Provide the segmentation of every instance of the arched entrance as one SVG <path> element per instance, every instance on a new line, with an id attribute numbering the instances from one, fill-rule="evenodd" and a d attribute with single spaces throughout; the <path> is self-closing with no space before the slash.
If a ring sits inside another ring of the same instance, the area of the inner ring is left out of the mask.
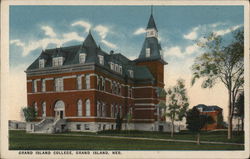
<path id="1" fill-rule="evenodd" d="M 62 119 L 65 115 L 65 105 L 63 101 L 62 100 L 58 100 L 55 104 L 54 110 L 55 112 L 55 117 L 57 118 L 61 118 Z"/>

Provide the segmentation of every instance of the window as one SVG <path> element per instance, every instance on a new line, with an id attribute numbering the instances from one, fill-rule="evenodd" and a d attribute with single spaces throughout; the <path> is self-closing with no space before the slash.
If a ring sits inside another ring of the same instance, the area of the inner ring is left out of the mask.
<path id="1" fill-rule="evenodd" d="M 122 106 L 120 104 L 120 116 L 121 118 L 123 113 L 122 110 Z"/>
<path id="2" fill-rule="evenodd" d="M 119 70 L 118 65 L 118 64 L 115 64 L 115 71 L 118 72 L 118 68 Z"/>
<path id="3" fill-rule="evenodd" d="M 100 117 L 100 103 L 101 102 L 97 101 L 97 117 Z"/>
<path id="4" fill-rule="evenodd" d="M 106 115 L 106 108 L 104 107 L 106 107 L 105 103 L 102 103 L 102 117 L 105 117 Z"/>
<path id="5" fill-rule="evenodd" d="M 32 83 L 32 92 L 37 92 L 37 80 L 33 80 Z"/>
<path id="6" fill-rule="evenodd" d="M 133 70 L 129 70 L 128 69 L 129 75 L 132 79 L 134 77 L 134 73 Z"/>
<path id="7" fill-rule="evenodd" d="M 34 107 L 36 115 L 38 115 L 38 107 L 36 101 L 34 104 Z"/>
<path id="8" fill-rule="evenodd" d="M 80 100 L 82 99 L 78 100 L 77 105 L 77 114 L 78 116 L 82 116 L 82 100 Z"/>
<path id="9" fill-rule="evenodd" d="M 42 116 L 45 117 L 46 117 L 46 102 L 43 102 L 42 105 Z"/>
<path id="10" fill-rule="evenodd" d="M 112 103 L 111 106 L 111 114 L 110 112 L 111 117 L 114 117 L 114 107 Z"/>
<path id="11" fill-rule="evenodd" d="M 77 130 L 81 130 L 81 124 L 77 124 L 76 127 Z"/>
<path id="12" fill-rule="evenodd" d="M 84 53 L 80 53 L 79 56 L 79 63 L 81 64 L 85 63 L 86 58 L 86 54 Z"/>
<path id="13" fill-rule="evenodd" d="M 61 66 L 63 65 L 63 57 L 58 57 L 58 65 Z"/>
<path id="14" fill-rule="evenodd" d="M 43 59 L 39 59 L 39 68 L 44 68 L 45 64 L 45 60 Z"/>
<path id="15" fill-rule="evenodd" d="M 85 77 L 86 81 L 86 89 L 90 89 L 90 75 L 86 75 L 86 79 Z"/>
<path id="16" fill-rule="evenodd" d="M 90 130 L 89 125 L 90 124 L 86 124 L 84 125 L 85 129 L 86 130 Z"/>
<path id="17" fill-rule="evenodd" d="M 102 81 L 101 80 L 102 84 L 101 82 L 102 85 L 101 90 L 105 90 L 105 78 L 103 77 L 101 77 Z"/>
<path id="18" fill-rule="evenodd" d="M 79 75 L 77 77 L 77 89 L 80 89 L 78 90 L 82 89 L 82 77 L 83 76 Z"/>
<path id="19" fill-rule="evenodd" d="M 62 87 L 64 87 L 63 82 L 63 78 L 55 78 L 54 82 L 55 84 L 55 91 L 59 92 L 63 91 L 64 88 Z"/>
<path id="20" fill-rule="evenodd" d="M 103 128 L 104 131 L 106 129 L 106 125 L 104 123 Z"/>
<path id="21" fill-rule="evenodd" d="M 63 57 L 54 57 L 53 60 L 53 67 L 60 66 L 64 65 L 63 64 Z"/>
<path id="22" fill-rule="evenodd" d="M 146 48 L 146 57 L 150 57 L 150 48 Z"/>
<path id="23" fill-rule="evenodd" d="M 54 57 L 53 60 L 53 65 L 54 67 L 58 66 L 58 58 Z"/>
<path id="24" fill-rule="evenodd" d="M 46 90 L 46 83 L 45 79 L 42 79 L 41 81 L 42 87 L 41 88 L 42 92 L 45 92 Z"/>
<path id="25" fill-rule="evenodd" d="M 116 105 L 115 110 L 115 116 L 116 118 L 119 110 L 117 109 L 119 109 L 118 106 L 119 105 Z"/>
<path id="26" fill-rule="evenodd" d="M 98 55 L 99 61 L 100 64 L 104 65 L 104 59 L 102 55 Z"/>
<path id="27" fill-rule="evenodd" d="M 88 98 L 85 103 L 86 109 L 86 116 L 90 116 L 91 112 L 90 111 L 90 100 Z"/>
<path id="28" fill-rule="evenodd" d="M 122 74 L 122 66 L 119 66 L 119 73 Z"/>
<path id="29" fill-rule="evenodd" d="M 110 62 L 110 66 L 111 70 L 114 70 L 114 63 L 112 62 Z"/>

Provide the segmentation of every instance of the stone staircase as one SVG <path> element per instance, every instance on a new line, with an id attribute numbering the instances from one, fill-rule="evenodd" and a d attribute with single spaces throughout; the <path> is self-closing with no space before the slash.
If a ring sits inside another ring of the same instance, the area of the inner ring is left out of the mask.
<path id="1" fill-rule="evenodd" d="M 34 124 L 33 128 L 32 133 L 46 133 L 50 134 L 60 132 L 62 132 L 66 130 L 62 128 L 62 125 L 66 125 L 66 120 L 64 119 L 43 119 L 42 121 L 36 124 Z"/>

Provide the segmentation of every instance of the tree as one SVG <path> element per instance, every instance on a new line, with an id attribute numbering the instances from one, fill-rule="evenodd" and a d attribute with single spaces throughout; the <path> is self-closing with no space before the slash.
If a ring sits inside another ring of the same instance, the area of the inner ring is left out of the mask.
<path id="1" fill-rule="evenodd" d="M 244 128 L 244 94 L 242 91 L 242 94 L 241 92 L 237 98 L 237 100 L 235 106 L 235 111 L 236 109 L 235 116 L 236 116 L 241 119 L 241 125 L 242 123 L 241 128 L 243 132 Z"/>
<path id="2" fill-rule="evenodd" d="M 188 110 L 188 112 L 186 114 L 186 119 L 187 129 L 195 133 L 197 133 L 197 144 L 200 144 L 200 132 L 203 127 L 207 124 L 212 124 L 214 122 L 211 116 L 201 114 L 198 109 L 197 110 L 194 106 L 192 109 Z"/>
<path id="3" fill-rule="evenodd" d="M 233 32 L 233 39 L 228 45 L 224 46 L 222 42 L 222 37 L 217 35 L 213 33 L 203 39 L 203 41 L 198 41 L 197 45 L 205 49 L 205 53 L 202 54 L 196 58 L 192 67 L 193 76 L 192 81 L 192 85 L 195 83 L 196 79 L 203 78 L 204 80 L 202 84 L 202 88 L 212 88 L 219 80 L 224 84 L 228 91 L 228 111 L 229 109 L 228 118 L 228 139 L 232 139 L 232 122 L 235 104 L 236 100 L 236 96 L 238 95 L 239 91 L 243 86 L 244 80 L 244 34 L 243 30 Z"/>
<path id="4" fill-rule="evenodd" d="M 37 115 L 36 110 L 32 107 L 26 107 L 22 109 L 25 119 L 26 123 L 27 122 L 33 121 L 36 117 Z"/>
<path id="5" fill-rule="evenodd" d="M 177 81 L 177 85 L 173 87 L 168 88 L 166 92 L 166 111 L 165 116 L 169 117 L 171 121 L 171 137 L 173 137 L 174 133 L 174 122 L 177 121 L 181 121 L 185 116 L 187 109 L 189 105 L 186 91 L 185 87 L 184 80 L 180 79 L 178 80 Z M 162 106 L 163 108 L 163 105 L 164 104 L 160 103 Z"/>

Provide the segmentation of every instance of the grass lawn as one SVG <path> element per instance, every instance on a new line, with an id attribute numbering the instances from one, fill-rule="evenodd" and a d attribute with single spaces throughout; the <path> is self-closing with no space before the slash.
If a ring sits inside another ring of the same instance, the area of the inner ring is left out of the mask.
<path id="1" fill-rule="evenodd" d="M 74 134 L 73 132 L 71 136 L 64 136 L 57 134 L 52 135 L 42 134 L 29 134 L 24 131 L 15 131 L 11 130 L 13 131 L 9 131 L 9 149 L 12 150 L 243 150 L 245 146 L 233 145 L 205 144 L 197 145 L 194 143 L 167 142 L 165 141 L 153 141 L 141 140 L 125 139 L 103 138 L 98 137 L 93 135 L 94 136 L 73 136 Z M 141 132 L 143 135 L 148 134 L 145 132 Z M 106 131 L 104 135 L 108 134 Z M 152 135 L 155 134 L 151 132 Z"/>
<path id="2" fill-rule="evenodd" d="M 170 133 L 163 132 L 159 132 L 139 131 L 120 131 L 108 130 L 106 131 L 101 131 L 97 133 L 99 134 L 94 133 L 84 132 L 69 132 L 64 134 L 75 134 L 94 135 L 114 136 L 139 137 L 149 138 L 168 139 L 187 140 L 196 140 L 196 134 L 194 134 L 188 131 L 182 131 L 179 133 L 174 134 L 174 136 L 172 139 Z M 241 131 L 238 135 L 237 132 L 233 132 L 233 138 L 229 140 L 227 138 L 227 131 L 204 131 L 202 132 L 201 133 L 201 141 L 213 141 L 220 142 L 239 143 L 244 143 L 244 133 L 242 132 Z"/>

